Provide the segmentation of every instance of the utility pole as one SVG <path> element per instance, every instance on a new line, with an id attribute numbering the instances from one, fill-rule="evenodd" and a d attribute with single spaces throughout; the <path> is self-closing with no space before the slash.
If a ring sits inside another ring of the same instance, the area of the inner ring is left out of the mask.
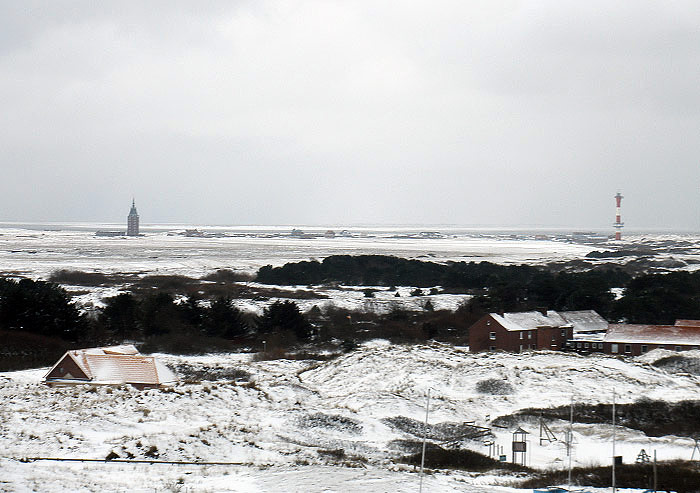
<path id="1" fill-rule="evenodd" d="M 428 420 L 430 400 L 430 388 L 428 388 L 427 394 L 426 411 L 424 428 L 423 433 L 423 438 L 421 459 L 420 476 L 419 493 L 422 493 L 423 474 L 424 468 L 425 455 L 426 447 L 426 441 L 428 425 Z"/>
<path id="2" fill-rule="evenodd" d="M 654 479 L 653 488 L 654 492 L 658 491 L 657 490 L 657 459 L 656 450 L 654 450 L 653 471 L 653 481 Z"/>
<path id="3" fill-rule="evenodd" d="M 613 437 L 612 456 L 613 454 L 612 471 L 612 493 L 616 493 L 616 478 L 615 471 L 616 453 L 615 449 L 616 443 L 615 415 L 616 405 L 616 396 L 614 388 L 613 390 L 612 416 L 612 425 L 613 429 L 612 431 Z"/>
<path id="4" fill-rule="evenodd" d="M 571 396 L 570 411 L 570 423 L 567 441 L 568 467 L 568 490 L 571 491 L 572 475 L 572 456 L 573 434 L 573 395 Z"/>

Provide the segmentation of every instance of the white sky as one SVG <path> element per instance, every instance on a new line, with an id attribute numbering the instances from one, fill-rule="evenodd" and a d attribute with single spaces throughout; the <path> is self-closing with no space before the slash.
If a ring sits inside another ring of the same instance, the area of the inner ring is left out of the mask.
<path id="1" fill-rule="evenodd" d="M 143 222 L 254 224 L 412 223 L 609 228 L 614 218 L 614 193 L 623 191 L 623 219 L 628 227 L 700 230 L 700 3 L 693 1 L 411 1 L 116 1 L 108 2 L 0 0 L 0 221 L 123 221 L 134 195 Z"/>

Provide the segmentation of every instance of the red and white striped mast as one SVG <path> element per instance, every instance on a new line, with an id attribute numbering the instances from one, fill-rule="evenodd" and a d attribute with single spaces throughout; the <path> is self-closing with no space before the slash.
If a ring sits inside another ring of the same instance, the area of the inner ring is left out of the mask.
<path id="1" fill-rule="evenodd" d="M 621 231 L 625 224 L 621 220 L 621 201 L 623 197 L 619 191 L 615 196 L 616 202 L 616 220 L 613 226 L 616 230 L 615 235 L 615 240 L 621 240 L 622 238 Z"/>

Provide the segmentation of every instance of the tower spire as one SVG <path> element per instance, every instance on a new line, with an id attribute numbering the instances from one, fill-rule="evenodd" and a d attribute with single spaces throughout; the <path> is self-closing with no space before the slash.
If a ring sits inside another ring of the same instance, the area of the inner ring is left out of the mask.
<path id="1" fill-rule="evenodd" d="M 132 205 L 129 214 L 127 218 L 127 236 L 139 236 L 139 216 L 135 204 L 135 200 L 132 196 Z"/>

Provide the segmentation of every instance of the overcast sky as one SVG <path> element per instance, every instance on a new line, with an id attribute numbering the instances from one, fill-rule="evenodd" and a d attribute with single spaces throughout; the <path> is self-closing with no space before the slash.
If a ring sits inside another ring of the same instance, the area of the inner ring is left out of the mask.
<path id="1" fill-rule="evenodd" d="M 0 0 L 0 221 L 123 221 L 135 196 L 143 223 L 270 224 L 436 224 L 610 228 L 614 218 L 614 193 L 623 191 L 623 219 L 629 228 L 700 229 L 700 3 L 693 1 L 389 1 L 143 1 L 125 2 Z"/>

